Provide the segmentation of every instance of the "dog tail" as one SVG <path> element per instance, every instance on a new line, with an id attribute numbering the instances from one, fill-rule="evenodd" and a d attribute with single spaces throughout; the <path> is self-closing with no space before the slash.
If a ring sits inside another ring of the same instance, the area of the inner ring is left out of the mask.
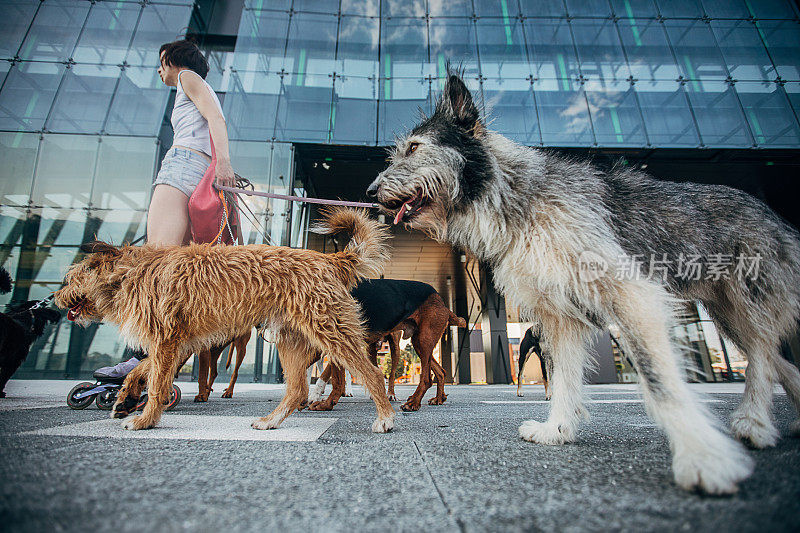
<path id="1" fill-rule="evenodd" d="M 449 326 L 456 326 L 460 328 L 466 328 L 467 324 L 465 319 L 456 315 L 451 311 L 449 319 Z"/>
<path id="2" fill-rule="evenodd" d="M 0 266 L 0 294 L 4 294 L 10 292 L 12 288 L 12 282 L 11 277 L 8 271 L 4 268 Z"/>
<path id="3" fill-rule="evenodd" d="M 345 234 L 351 239 L 341 254 L 348 256 L 349 261 L 343 262 L 344 269 L 351 265 L 354 276 L 352 280 L 352 287 L 362 278 L 379 276 L 389 256 L 388 241 L 390 234 L 387 226 L 368 217 L 366 210 L 360 209 L 336 208 L 329 208 L 322 212 L 323 220 L 310 229 L 316 233 L 327 235 Z"/>

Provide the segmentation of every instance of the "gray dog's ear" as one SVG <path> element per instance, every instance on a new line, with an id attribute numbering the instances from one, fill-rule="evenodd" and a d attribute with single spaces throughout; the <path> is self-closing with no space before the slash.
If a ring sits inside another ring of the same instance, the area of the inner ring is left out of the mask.
<path id="1" fill-rule="evenodd" d="M 478 130 L 480 116 L 477 108 L 474 103 L 471 93 L 459 76 L 452 74 L 449 76 L 443 92 L 441 103 L 444 111 L 454 118 L 456 122 L 459 126 L 476 134 Z"/>
<path id="2" fill-rule="evenodd" d="M 104 253 L 114 255 L 118 255 L 121 253 L 118 248 L 110 244 L 100 241 L 93 241 L 91 242 L 82 244 L 80 247 L 80 251 L 87 254 L 98 253 Z"/>

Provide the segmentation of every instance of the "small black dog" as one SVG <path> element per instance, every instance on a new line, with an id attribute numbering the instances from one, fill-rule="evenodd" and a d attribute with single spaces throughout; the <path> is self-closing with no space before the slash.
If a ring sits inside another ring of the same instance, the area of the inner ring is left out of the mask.
<path id="1" fill-rule="evenodd" d="M 34 340 L 42 334 L 45 326 L 49 322 L 56 323 L 61 317 L 60 313 L 52 309 L 43 308 L 31 309 L 40 302 L 34 300 L 21 304 L 7 306 L 6 313 L 0 313 L 0 399 L 5 397 L 4 386 L 25 359 Z M 4 268 L 0 267 L 0 293 L 8 293 L 11 289 L 11 280 L 9 274 Z"/>
<path id="2" fill-rule="evenodd" d="M 540 336 L 533 333 L 533 328 L 529 328 L 526 332 L 520 344 L 519 353 L 518 378 L 517 396 L 522 396 L 521 387 L 523 370 L 530 354 L 534 352 L 539 356 L 541 368 L 545 389 L 546 399 L 550 399 L 549 381 L 548 378 L 549 374 L 548 367 L 552 368 L 552 360 L 544 354 L 540 345 Z"/>

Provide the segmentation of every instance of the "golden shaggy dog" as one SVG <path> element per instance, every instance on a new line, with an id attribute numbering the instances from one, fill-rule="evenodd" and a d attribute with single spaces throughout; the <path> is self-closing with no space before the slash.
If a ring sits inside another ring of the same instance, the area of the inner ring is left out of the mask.
<path id="1" fill-rule="evenodd" d="M 379 413 L 371 428 L 375 433 L 392 430 L 394 413 L 385 393 L 382 373 L 366 359 L 365 332 L 358 304 L 349 293 L 359 280 L 379 272 L 387 256 L 387 227 L 368 218 L 363 211 L 337 209 L 328 211 L 323 222 L 315 231 L 326 234 L 347 233 L 352 237 L 344 251 L 332 254 L 265 245 L 219 246 L 193 244 L 181 247 L 127 246 L 119 248 L 96 241 L 81 248 L 90 255 L 69 270 L 63 287 L 54 295 L 57 306 L 70 309 L 69 315 L 81 325 L 100 320 L 117 324 L 129 344 L 141 346 L 150 356 L 127 377 L 111 416 L 127 416 L 124 406 L 127 396 L 137 397 L 146 378 L 149 399 L 141 415 L 125 420 L 123 428 L 135 430 L 151 428 L 156 425 L 169 398 L 174 374 L 189 355 L 223 344 L 263 323 L 278 333 L 278 350 L 287 386 L 285 396 L 273 412 L 251 424 L 256 429 L 274 429 L 307 398 L 306 369 L 317 351 L 329 353 L 335 361 L 361 376 Z"/>

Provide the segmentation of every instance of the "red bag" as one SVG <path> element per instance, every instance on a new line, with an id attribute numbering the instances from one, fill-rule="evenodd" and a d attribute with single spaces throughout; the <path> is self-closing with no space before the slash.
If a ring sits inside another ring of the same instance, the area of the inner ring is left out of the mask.
<path id="1" fill-rule="evenodd" d="M 192 240 L 197 243 L 216 243 L 233 244 L 238 237 L 238 208 L 235 195 L 218 190 L 214 188 L 216 162 L 217 162 L 214 144 L 212 139 L 211 143 L 212 159 L 210 165 L 189 200 L 188 205 Z"/>

